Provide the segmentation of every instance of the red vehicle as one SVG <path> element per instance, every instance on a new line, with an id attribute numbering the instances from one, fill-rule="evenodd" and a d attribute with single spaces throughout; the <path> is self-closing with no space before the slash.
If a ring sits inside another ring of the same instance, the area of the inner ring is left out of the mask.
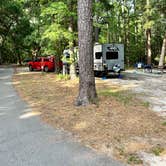
<path id="1" fill-rule="evenodd" d="M 41 71 L 40 70 L 47 72 L 50 71 L 54 71 L 55 69 L 55 58 L 53 57 L 39 57 L 34 60 L 29 62 L 28 61 L 29 71 L 37 70 Z"/>

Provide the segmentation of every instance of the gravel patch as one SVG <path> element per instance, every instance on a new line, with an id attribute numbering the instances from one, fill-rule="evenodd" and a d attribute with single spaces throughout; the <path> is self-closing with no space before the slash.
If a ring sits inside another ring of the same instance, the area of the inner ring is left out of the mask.
<path id="1" fill-rule="evenodd" d="M 166 73 L 160 74 L 146 73 L 134 71 L 127 71 L 122 74 L 123 78 L 121 79 L 107 79 L 107 81 L 117 85 L 123 86 L 123 87 L 127 86 L 128 88 L 129 89 L 138 94 L 139 94 L 139 98 L 140 98 L 144 101 L 148 102 L 150 106 L 150 109 L 158 113 L 158 115 L 166 117 Z"/>

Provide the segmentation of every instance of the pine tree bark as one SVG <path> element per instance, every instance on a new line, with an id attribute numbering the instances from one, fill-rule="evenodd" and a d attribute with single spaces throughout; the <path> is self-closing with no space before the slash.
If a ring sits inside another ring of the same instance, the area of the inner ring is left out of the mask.
<path id="1" fill-rule="evenodd" d="M 163 40 L 163 42 L 160 56 L 159 65 L 158 67 L 161 69 L 163 69 L 164 65 L 164 61 L 166 49 L 166 32 Z"/>
<path id="2" fill-rule="evenodd" d="M 95 84 L 95 80 L 93 68 L 93 45 L 92 41 L 93 35 L 92 14 L 92 0 L 78 0 L 78 28 L 79 48 L 79 94 L 77 98 L 76 103 L 77 106 L 82 105 L 87 105 L 96 101 L 97 97 L 96 89 Z"/>

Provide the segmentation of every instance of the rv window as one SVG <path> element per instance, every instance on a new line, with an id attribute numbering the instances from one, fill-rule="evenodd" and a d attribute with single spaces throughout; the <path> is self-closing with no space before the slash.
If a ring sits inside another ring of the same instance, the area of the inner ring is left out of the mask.
<path id="1" fill-rule="evenodd" d="M 102 52 L 96 52 L 95 55 L 95 59 L 101 59 L 102 55 Z"/>
<path id="2" fill-rule="evenodd" d="M 106 59 L 118 59 L 118 52 L 106 52 Z"/>

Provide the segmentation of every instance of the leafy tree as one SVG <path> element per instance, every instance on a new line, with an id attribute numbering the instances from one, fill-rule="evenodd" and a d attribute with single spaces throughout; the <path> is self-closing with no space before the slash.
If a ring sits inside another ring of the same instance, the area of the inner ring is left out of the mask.
<path id="1" fill-rule="evenodd" d="M 64 49 L 70 43 L 74 41 L 75 35 L 73 31 L 73 26 L 70 25 L 73 23 L 70 23 L 71 19 L 70 18 L 72 14 L 71 10 L 69 10 L 70 4 L 67 0 L 67 2 L 58 1 L 56 2 L 50 2 L 47 6 L 43 7 L 43 9 L 41 13 L 41 16 L 44 23 L 45 21 L 45 26 L 43 26 L 42 41 L 42 45 L 45 46 L 42 50 L 45 54 L 56 54 L 58 57 L 60 59 Z"/>
<path id="2" fill-rule="evenodd" d="M 22 2 L 20 1 L 16 1 L 6 0 L 8 1 L 4 1 L 1 5 L 0 11 L 1 17 L 0 21 L 1 23 L 0 29 L 1 35 L 0 33 L 1 39 L 1 49 L 2 51 L 1 58 L 0 58 L 2 62 L 12 63 L 17 61 L 17 59 L 21 65 L 22 54 L 24 53 L 26 47 L 26 43 L 24 43 L 26 36 L 30 34 L 32 29 L 31 28 L 27 16 L 22 9 Z"/>
<path id="3" fill-rule="evenodd" d="M 67 48 L 72 52 L 73 48 L 78 45 L 77 31 L 77 15 L 76 11 L 77 9 L 76 0 L 13 0 L 6 0 L 0 2 L 0 45 L 1 49 L 0 58 L 0 62 L 16 62 L 19 58 L 20 60 L 25 56 L 31 54 L 34 52 L 38 55 L 47 55 L 54 54 L 61 58 L 64 49 Z M 149 56 L 148 63 L 157 63 L 156 59 L 160 55 L 165 32 L 165 0 L 121 0 L 117 1 L 113 0 L 93 0 L 93 29 L 94 27 L 93 36 L 93 41 L 101 43 L 124 43 L 125 47 L 125 57 L 127 65 L 133 65 L 135 62 L 140 61 L 146 62 Z M 71 62 L 73 59 L 71 55 Z"/>
<path id="4" fill-rule="evenodd" d="M 165 9 L 166 5 L 165 7 L 165 2 L 164 0 L 160 0 L 160 5 L 159 3 L 156 7 L 158 12 L 158 17 L 159 15 L 157 22 L 158 20 L 158 24 L 156 24 L 161 26 L 156 27 L 159 29 L 155 30 L 158 32 L 156 33 L 160 33 L 163 39 L 161 50 L 159 62 L 159 68 L 163 68 L 164 66 L 165 59 L 166 49 L 166 31 L 165 33 L 166 25 L 166 14 Z"/>
<path id="5" fill-rule="evenodd" d="M 163 69 L 165 60 L 166 44 L 166 33 L 163 39 L 163 42 L 160 56 L 159 64 L 159 68 Z"/>

